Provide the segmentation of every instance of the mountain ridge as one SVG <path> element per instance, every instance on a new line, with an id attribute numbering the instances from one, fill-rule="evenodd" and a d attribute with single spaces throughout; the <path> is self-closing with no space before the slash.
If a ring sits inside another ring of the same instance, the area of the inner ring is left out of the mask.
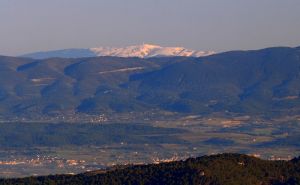
<path id="1" fill-rule="evenodd" d="M 192 57 L 198 57 L 211 55 L 216 53 L 212 51 L 198 51 L 187 49 L 183 47 L 163 47 L 158 45 L 148 44 L 143 44 L 141 45 L 137 45 L 117 48 L 115 47 L 100 47 L 83 49 L 77 48 L 48 51 L 37 52 L 21 55 L 21 57 L 25 57 L 37 59 L 44 59 L 57 57 L 64 58 L 73 58 L 90 57 L 105 56 L 128 57 L 137 57 L 142 58 L 161 57 L 179 56 Z"/>
<path id="2" fill-rule="evenodd" d="M 217 54 L 204 57 L 159 57 L 145 58 L 95 57 L 70 59 L 62 58 L 54 58 L 42 60 L 38 60 L 27 58 L 0 57 L 0 69 L 1 73 L 0 84 L 0 115 L 7 116 L 55 115 L 80 114 L 97 115 L 107 113 L 124 113 L 150 111 L 154 110 L 176 112 L 187 114 L 209 114 L 215 112 L 231 112 L 235 113 L 272 115 L 277 114 L 298 114 L 300 110 L 300 87 L 298 82 L 300 78 L 300 52 L 298 48 L 280 47 L 259 50 L 245 51 L 235 51 Z"/>

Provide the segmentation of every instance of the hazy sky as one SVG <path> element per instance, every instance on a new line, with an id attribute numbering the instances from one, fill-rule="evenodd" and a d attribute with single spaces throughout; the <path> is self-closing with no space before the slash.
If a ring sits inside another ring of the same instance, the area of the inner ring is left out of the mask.
<path id="1" fill-rule="evenodd" d="M 0 54 L 13 55 L 34 51 L 68 48 L 84 48 L 102 46 L 122 46 L 145 43 L 158 44 L 164 46 L 183 46 L 191 49 L 225 51 L 235 49 L 256 49 L 265 47 L 282 45 L 289 46 L 300 46 L 300 0 L 0 0 Z"/>

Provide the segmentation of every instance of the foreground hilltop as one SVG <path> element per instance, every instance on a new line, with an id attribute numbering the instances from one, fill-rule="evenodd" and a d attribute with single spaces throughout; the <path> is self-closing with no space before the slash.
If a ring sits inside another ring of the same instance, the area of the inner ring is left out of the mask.
<path id="1" fill-rule="evenodd" d="M 183 48 L 185 47 L 163 47 L 158 45 L 148 44 L 143 44 L 141 45 L 136 45 L 124 47 L 116 48 L 118 47 L 101 47 L 82 49 L 67 49 L 50 51 L 40 52 L 36 52 L 23 55 L 23 57 L 27 57 L 37 59 L 44 59 L 56 57 L 65 58 L 93 57 L 102 56 L 128 57 L 150 58 L 151 57 L 167 57 L 176 56 L 195 57 L 206 56 L 216 53 L 212 51 L 199 51 Z"/>
<path id="2" fill-rule="evenodd" d="M 191 184 L 204 185 L 208 184 L 215 185 L 253 185 L 257 184 L 274 185 L 279 185 L 288 184 L 293 185 L 300 184 L 300 158 L 289 161 L 271 161 L 263 160 L 245 155 L 235 154 L 222 154 L 220 155 L 206 156 L 198 158 L 190 158 L 185 161 L 181 161 L 166 163 L 134 166 L 124 167 L 120 167 L 112 170 L 91 172 L 77 175 L 60 175 L 40 177 L 32 177 L 20 179 L 4 179 L 0 180 L 0 184 L 6 185 L 7 184 L 53 184 L 87 184 L 91 185 L 96 184 L 113 184 L 117 185 L 130 184 L 147 184 L 151 185 L 158 184 L 170 185 Z"/>

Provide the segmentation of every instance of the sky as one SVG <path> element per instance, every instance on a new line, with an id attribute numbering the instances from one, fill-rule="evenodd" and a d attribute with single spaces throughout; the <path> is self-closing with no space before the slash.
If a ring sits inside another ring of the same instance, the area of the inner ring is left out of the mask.
<path id="1" fill-rule="evenodd" d="M 30 52 L 70 48 L 86 48 L 102 46 L 109 46 L 120 47 L 145 43 L 156 44 L 164 46 L 180 46 L 192 49 L 220 51 L 256 49 L 275 46 L 300 46 L 300 0 L 295 0 L 0 0 L 0 55 L 18 55 Z"/>

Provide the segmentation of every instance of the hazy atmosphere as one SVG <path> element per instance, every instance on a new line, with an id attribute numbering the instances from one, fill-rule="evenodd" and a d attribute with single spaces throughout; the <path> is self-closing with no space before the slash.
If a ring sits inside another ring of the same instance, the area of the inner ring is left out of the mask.
<path id="1" fill-rule="evenodd" d="M 300 185 L 300 0 L 0 0 L 0 185 L 44 184 L 59 185 L 122 185 L 126 184 L 143 185 L 259 185 Z"/>
<path id="2" fill-rule="evenodd" d="M 158 44 L 164 46 L 181 46 L 192 49 L 203 50 L 226 51 L 236 49 L 257 49 L 272 46 L 297 46 L 300 42 L 299 32 L 300 28 L 300 1 L 296 0 L 190 0 L 174 0 L 170 1 L 162 0 L 73 0 L 53 0 L 49 1 L 31 0 L 22 1 L 16 0 L 0 0 L 0 7 L 0 55 L 18 55 L 28 52 L 68 48 L 85 48 L 101 46 L 113 46 L 117 47 L 145 43 Z"/>

